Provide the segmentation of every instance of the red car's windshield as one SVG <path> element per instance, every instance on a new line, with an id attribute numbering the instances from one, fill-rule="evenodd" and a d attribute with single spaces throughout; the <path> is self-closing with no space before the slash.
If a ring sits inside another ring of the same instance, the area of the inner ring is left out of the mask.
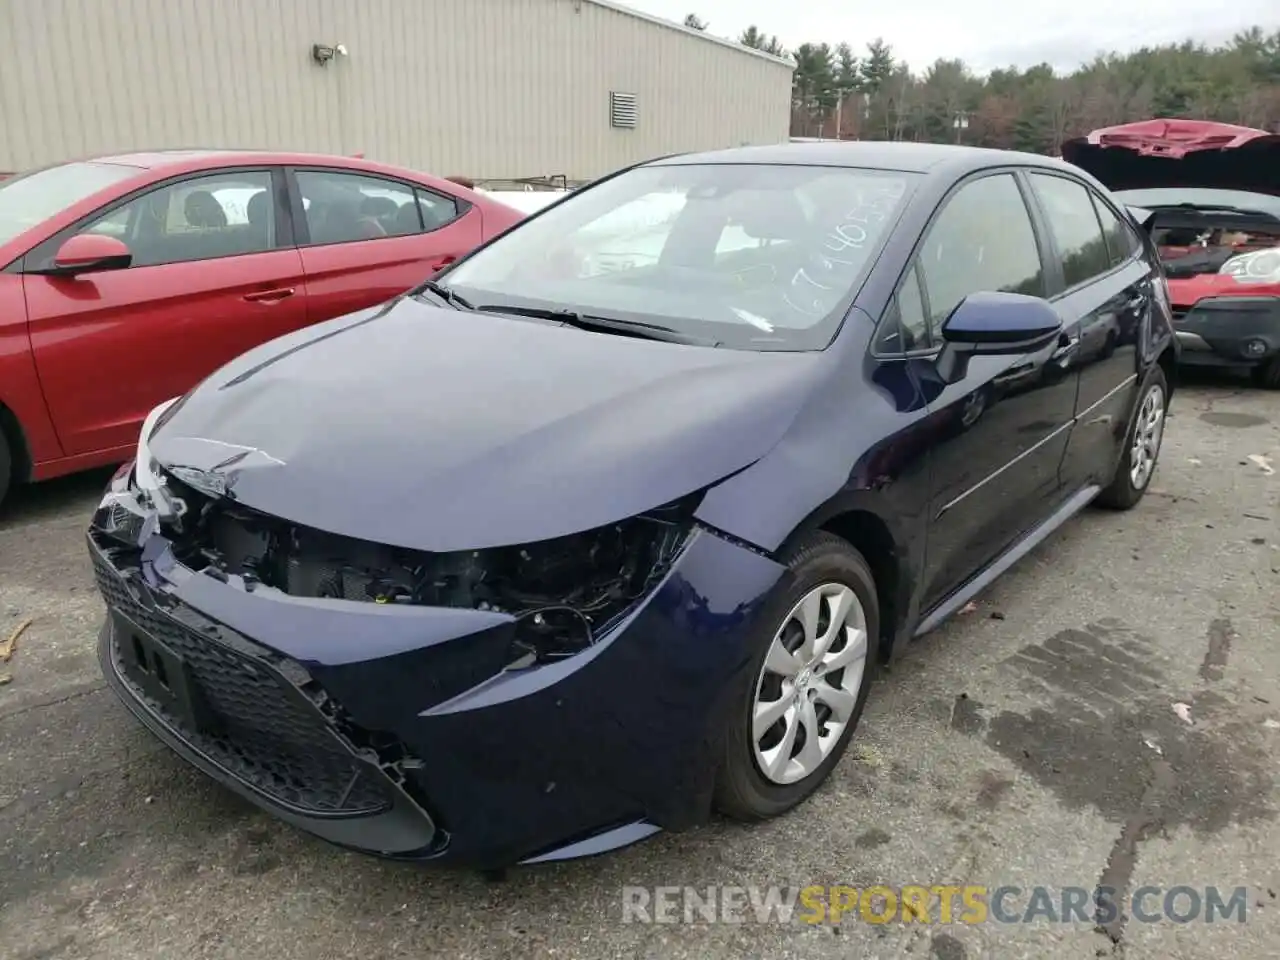
<path id="1" fill-rule="evenodd" d="M 0 245 L 6 243 L 69 206 L 109 186 L 137 175 L 139 171 L 134 167 L 88 162 L 73 162 L 43 169 L 26 175 L 0 182 Z"/>

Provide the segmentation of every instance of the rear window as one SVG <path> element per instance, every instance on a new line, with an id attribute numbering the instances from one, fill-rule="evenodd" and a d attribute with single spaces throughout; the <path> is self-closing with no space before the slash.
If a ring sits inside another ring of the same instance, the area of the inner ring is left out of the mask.
<path id="1" fill-rule="evenodd" d="M 139 172 L 136 168 L 88 162 L 76 162 L 43 169 L 21 177 L 0 181 L 0 244 L 6 243 L 72 205 L 112 185 L 136 176 Z"/>

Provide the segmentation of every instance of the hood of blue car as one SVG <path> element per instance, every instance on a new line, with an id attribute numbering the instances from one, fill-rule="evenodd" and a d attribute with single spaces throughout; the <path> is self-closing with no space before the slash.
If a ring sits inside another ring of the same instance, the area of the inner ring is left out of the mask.
<path id="1" fill-rule="evenodd" d="M 450 310 L 405 297 L 384 308 L 315 326 L 255 349 L 216 373 L 176 405 L 150 439 L 151 456 L 180 478 L 219 491 L 256 510 L 332 533 L 421 550 L 446 551 L 532 542 L 590 529 L 645 511 L 713 484 L 762 457 L 782 438 L 816 382 L 824 354 L 760 353 L 650 341 L 489 314 Z"/>

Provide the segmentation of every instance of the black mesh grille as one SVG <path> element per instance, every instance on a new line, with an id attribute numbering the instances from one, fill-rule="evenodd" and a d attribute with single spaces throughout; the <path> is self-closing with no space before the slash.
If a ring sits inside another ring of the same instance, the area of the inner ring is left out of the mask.
<path id="1" fill-rule="evenodd" d="M 116 644 L 112 651 L 117 670 L 133 695 L 161 717 L 183 739 L 238 778 L 280 802 L 301 811 L 329 815 L 373 814 L 391 805 L 380 775 L 345 749 L 328 728 L 318 710 L 282 675 L 282 670 L 305 677 L 302 667 L 242 638 L 234 637 L 236 648 L 201 633 L 199 626 L 217 627 L 189 611 L 174 611 L 191 625 L 183 624 L 138 602 L 109 563 L 95 548 L 92 552 L 97 583 L 107 605 L 119 611 L 182 657 L 201 698 L 218 721 L 217 733 L 194 730 L 175 717 L 121 672 L 123 652 Z"/>

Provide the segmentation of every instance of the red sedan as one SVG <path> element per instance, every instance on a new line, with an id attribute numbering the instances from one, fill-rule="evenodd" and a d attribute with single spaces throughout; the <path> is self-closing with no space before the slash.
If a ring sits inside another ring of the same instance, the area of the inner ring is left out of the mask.
<path id="1" fill-rule="evenodd" d="M 217 368 L 256 345 L 296 329 L 387 301 L 522 218 L 522 213 L 448 180 L 355 158 L 234 151 L 162 151 L 63 163 L 0 182 L 0 501 L 13 481 L 38 480 L 128 459 L 145 416 L 157 403 L 185 392 Z"/>

